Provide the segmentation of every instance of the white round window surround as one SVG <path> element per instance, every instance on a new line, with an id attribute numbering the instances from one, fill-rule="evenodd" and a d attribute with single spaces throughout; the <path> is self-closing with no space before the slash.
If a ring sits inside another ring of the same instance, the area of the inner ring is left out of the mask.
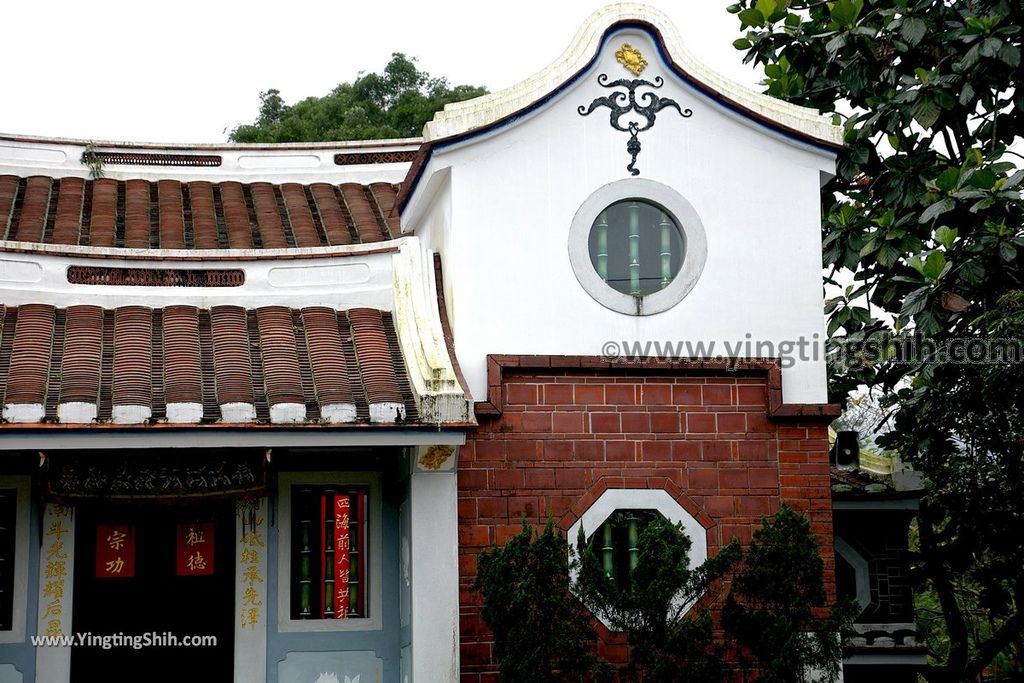
<path id="1" fill-rule="evenodd" d="M 584 289 L 597 301 L 607 308 L 628 315 L 650 315 L 664 312 L 677 304 L 693 289 L 702 272 L 707 256 L 706 234 L 695 209 L 683 196 L 668 186 L 648 179 L 630 178 L 609 183 L 592 193 L 579 208 L 571 224 L 568 241 L 569 259 L 576 277 Z M 590 250 L 590 235 L 598 216 L 614 204 L 628 199 L 662 207 L 683 233 L 685 249 L 681 265 L 671 281 L 660 290 L 644 295 L 632 295 L 615 289 L 604 280 L 595 267 Z"/>

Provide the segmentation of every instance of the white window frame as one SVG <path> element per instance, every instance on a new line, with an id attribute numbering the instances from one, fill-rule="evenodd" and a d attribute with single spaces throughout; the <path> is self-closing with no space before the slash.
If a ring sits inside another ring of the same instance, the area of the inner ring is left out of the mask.
<path id="1" fill-rule="evenodd" d="M 707 529 L 666 491 L 662 489 L 606 489 L 570 528 L 567 537 L 570 562 L 571 586 L 578 577 L 578 568 L 572 567 L 572 560 L 576 551 L 576 543 L 581 527 L 587 540 L 618 510 L 655 510 L 673 524 L 679 523 L 692 543 L 689 555 L 691 567 L 700 566 L 707 558 Z M 673 600 L 673 605 L 683 608 L 681 613 L 688 611 L 693 604 L 683 605 L 680 595 Z M 611 626 L 603 614 L 595 614 L 607 626 Z"/>
<path id="2" fill-rule="evenodd" d="M 855 584 L 855 600 L 861 608 L 861 613 L 871 605 L 870 577 L 869 562 L 851 545 L 838 535 L 834 537 L 834 548 L 837 555 L 841 557 L 850 565 L 854 572 Z"/>
<path id="3" fill-rule="evenodd" d="M 707 242 L 705 230 L 697 212 L 688 200 L 669 186 L 648 179 L 630 178 L 616 181 L 603 186 L 590 195 L 579 208 L 571 224 L 568 239 L 569 259 L 577 279 L 590 296 L 607 308 L 628 315 L 651 315 L 667 311 L 685 298 L 698 282 L 707 259 Z M 590 232 L 599 214 L 614 203 L 630 199 L 636 199 L 654 203 L 664 208 L 671 216 L 682 232 L 685 251 L 680 269 L 673 280 L 662 290 L 643 296 L 634 296 L 618 291 L 602 280 L 592 262 L 589 246 Z"/>
<path id="4" fill-rule="evenodd" d="M 279 632 L 327 632 L 372 631 L 382 629 L 382 564 L 383 560 L 381 483 L 379 472 L 281 472 L 278 476 L 278 541 L 277 545 L 278 565 L 278 613 L 277 624 Z M 370 616 L 341 619 L 291 619 L 291 572 L 292 510 L 291 491 L 295 485 L 314 485 L 337 484 L 347 486 L 364 486 L 368 488 L 367 520 L 369 527 L 366 545 L 370 555 L 367 565 L 369 588 L 366 594 Z"/>
<path id="5" fill-rule="evenodd" d="M 30 502 L 31 479 L 27 476 L 19 476 L 1 475 L 0 480 L 0 488 L 16 490 L 15 525 L 15 553 L 13 571 L 13 593 L 11 630 L 0 631 L 0 644 L 24 643 L 26 637 L 29 558 L 30 549 L 29 542 L 31 507 Z"/>

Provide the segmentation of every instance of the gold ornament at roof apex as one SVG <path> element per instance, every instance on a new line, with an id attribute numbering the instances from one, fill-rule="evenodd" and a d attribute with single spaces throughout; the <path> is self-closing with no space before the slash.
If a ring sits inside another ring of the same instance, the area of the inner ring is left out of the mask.
<path id="1" fill-rule="evenodd" d="M 629 71 L 638 77 L 644 70 L 648 64 L 647 60 L 643 57 L 640 51 L 629 44 L 625 42 L 615 54 L 616 60 Z"/>

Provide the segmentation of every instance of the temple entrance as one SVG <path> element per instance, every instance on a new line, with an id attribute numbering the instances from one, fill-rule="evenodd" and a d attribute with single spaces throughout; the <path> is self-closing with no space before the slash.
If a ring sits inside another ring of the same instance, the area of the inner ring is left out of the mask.
<path id="1" fill-rule="evenodd" d="M 235 514 L 233 502 L 196 505 L 123 504 L 98 506 L 77 505 L 73 603 L 73 633 L 90 635 L 90 642 L 72 648 L 71 683 L 201 680 L 212 683 L 229 683 L 233 678 Z"/>

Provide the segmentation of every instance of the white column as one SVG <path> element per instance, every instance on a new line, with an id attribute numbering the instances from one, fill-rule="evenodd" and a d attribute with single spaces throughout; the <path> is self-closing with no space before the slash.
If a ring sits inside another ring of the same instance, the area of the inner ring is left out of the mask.
<path id="1" fill-rule="evenodd" d="M 235 632 L 234 653 L 234 681 L 241 683 L 266 683 L 267 608 L 267 498 L 261 498 L 253 501 L 239 501 L 236 506 Z"/>
<path id="2" fill-rule="evenodd" d="M 456 455 L 451 446 L 435 447 L 419 447 L 414 450 L 410 486 L 411 594 L 412 683 L 456 683 L 459 679 L 459 598 Z"/>
<path id="3" fill-rule="evenodd" d="M 74 563 L 74 520 L 72 508 L 51 503 L 46 505 L 43 518 L 42 543 L 39 561 L 38 636 L 71 637 Z M 51 683 L 65 683 L 70 680 L 71 647 L 38 647 L 36 651 L 36 681 Z"/>

